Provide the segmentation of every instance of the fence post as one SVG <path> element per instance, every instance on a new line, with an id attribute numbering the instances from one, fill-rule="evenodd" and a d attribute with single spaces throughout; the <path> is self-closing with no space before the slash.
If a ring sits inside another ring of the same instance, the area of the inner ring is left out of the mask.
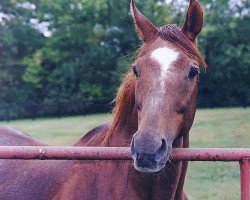
<path id="1" fill-rule="evenodd" d="M 250 158 L 244 158 L 244 160 L 243 158 L 241 162 L 240 160 L 240 166 L 241 182 L 241 200 L 250 200 Z"/>

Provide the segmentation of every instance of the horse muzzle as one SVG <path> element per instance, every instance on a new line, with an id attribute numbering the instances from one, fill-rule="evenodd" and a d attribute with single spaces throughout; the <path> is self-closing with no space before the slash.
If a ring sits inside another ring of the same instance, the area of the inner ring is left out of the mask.
<path id="1" fill-rule="evenodd" d="M 172 141 L 170 146 L 167 142 L 165 138 L 160 138 L 154 135 L 151 138 L 150 136 L 146 137 L 141 137 L 136 133 L 133 138 L 131 144 L 131 152 L 134 163 L 134 166 L 137 171 L 142 172 L 153 173 L 161 171 L 165 166 L 165 165 L 169 158 L 171 152 L 172 146 Z"/>

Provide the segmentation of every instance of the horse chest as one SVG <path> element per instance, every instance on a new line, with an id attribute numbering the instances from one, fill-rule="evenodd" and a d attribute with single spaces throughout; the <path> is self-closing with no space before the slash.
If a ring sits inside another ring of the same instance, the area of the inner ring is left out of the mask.
<path id="1" fill-rule="evenodd" d="M 175 179 L 165 174 L 161 178 L 138 173 L 138 172 L 134 170 L 131 162 L 127 161 L 104 161 L 100 162 L 86 161 L 75 164 L 68 176 L 66 182 L 62 186 L 58 192 L 53 198 L 53 200 L 78 200 L 82 199 L 95 200 L 111 200 L 115 199 L 120 200 L 151 200 L 164 199 L 169 200 L 173 199 L 173 190 L 176 186 L 176 184 L 170 181 Z M 173 173 L 174 177 L 175 173 Z"/>

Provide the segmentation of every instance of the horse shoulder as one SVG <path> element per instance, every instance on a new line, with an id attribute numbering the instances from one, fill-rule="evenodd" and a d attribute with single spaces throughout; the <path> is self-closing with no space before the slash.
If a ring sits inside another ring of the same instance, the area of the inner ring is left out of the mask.
<path id="1" fill-rule="evenodd" d="M 12 160 L 4 159 L 0 161 L 0 199 L 17 199 L 21 200 L 32 199 L 51 199 L 60 187 L 65 181 L 65 177 L 71 167 L 72 167 L 73 161 L 51 160 L 47 160 L 43 161 L 39 160 Z M 0 145 L 5 146 L 15 145 L 20 146 L 39 146 L 43 144 L 33 139 L 28 135 L 12 128 L 4 126 L 0 126 Z"/>

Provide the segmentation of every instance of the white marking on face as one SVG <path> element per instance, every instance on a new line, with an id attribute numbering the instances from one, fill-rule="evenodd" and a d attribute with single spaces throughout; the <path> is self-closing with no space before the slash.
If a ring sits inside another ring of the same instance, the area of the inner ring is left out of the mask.
<path id="1" fill-rule="evenodd" d="M 179 53 L 173 49 L 167 47 L 163 47 L 155 50 L 151 53 L 151 58 L 152 58 L 157 61 L 160 65 L 161 69 L 161 73 L 160 77 L 161 81 L 160 85 L 162 91 L 163 89 L 164 91 L 165 87 L 164 80 L 170 68 L 172 63 L 177 60 Z"/>
<path id="2" fill-rule="evenodd" d="M 148 102 L 147 102 L 150 108 L 153 109 L 159 105 L 161 101 L 162 103 L 163 100 L 161 96 L 157 97 L 159 96 L 154 96 L 153 98 L 149 98 Z"/>
<path id="3" fill-rule="evenodd" d="M 179 53 L 177 52 L 173 49 L 166 47 L 162 47 L 164 48 L 159 48 L 155 50 L 151 53 L 151 57 L 157 61 L 161 66 L 161 69 L 162 73 L 166 74 L 170 67 L 172 63 L 176 60 L 177 60 Z"/>
<path id="4" fill-rule="evenodd" d="M 156 79 L 156 82 L 153 83 L 153 88 L 151 89 L 155 90 L 154 95 L 150 97 L 148 102 L 147 102 L 151 110 L 159 106 L 164 100 L 164 96 L 166 92 L 165 80 L 170 73 L 170 68 L 173 62 L 176 61 L 179 55 L 179 54 L 176 50 L 166 47 L 162 47 L 157 49 L 156 49 L 151 53 L 150 57 L 154 60 L 159 63 L 160 69 L 160 75 L 159 79 Z"/>

